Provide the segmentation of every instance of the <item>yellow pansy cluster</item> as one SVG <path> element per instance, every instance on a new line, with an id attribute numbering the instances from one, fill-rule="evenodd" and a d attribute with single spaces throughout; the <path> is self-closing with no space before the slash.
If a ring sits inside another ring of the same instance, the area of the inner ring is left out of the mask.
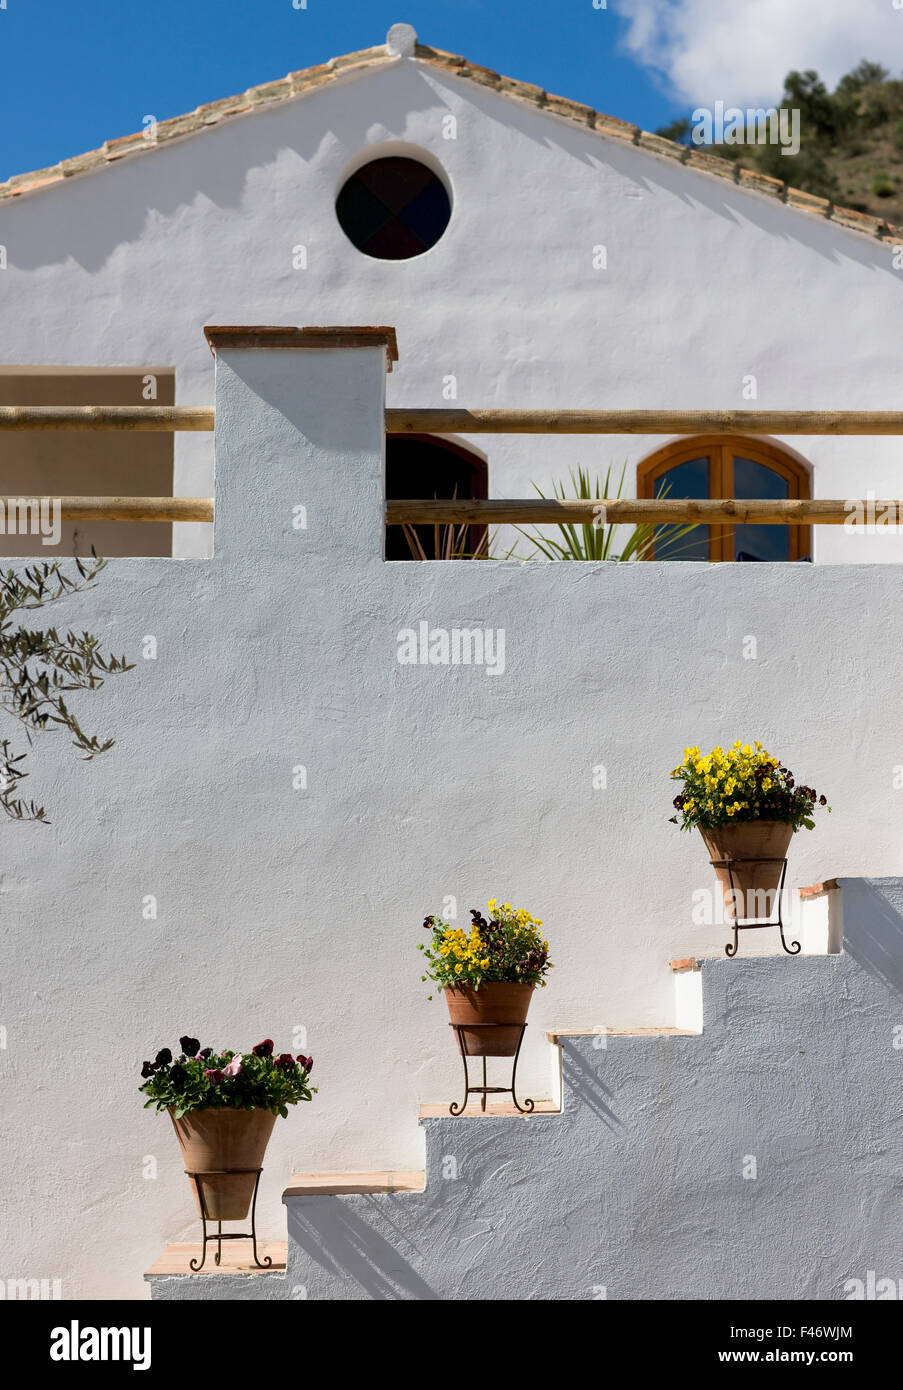
<path id="1" fill-rule="evenodd" d="M 490 961 L 486 958 L 482 939 L 477 928 L 473 927 L 468 935 L 463 929 L 447 926 L 441 933 L 442 944 L 437 948 L 441 958 L 449 961 L 455 974 L 459 976 L 463 974 L 466 966 L 478 967 L 482 970 L 488 969 Z"/>
<path id="2" fill-rule="evenodd" d="M 826 800 L 809 787 L 797 785 L 791 773 L 756 740 L 751 744 L 738 740 L 729 748 L 715 747 L 710 753 L 702 754 L 698 746 L 685 748 L 682 763 L 671 772 L 671 778 L 683 782 L 683 790 L 674 800 L 683 828 L 701 827 L 711 829 L 730 822 L 769 819 L 790 823 L 797 829 L 804 825 L 811 829 L 810 815 L 816 801 L 825 806 Z"/>
<path id="3" fill-rule="evenodd" d="M 514 982 L 544 986 L 543 976 L 552 965 L 548 958 L 548 942 L 542 935 L 542 921 L 524 910 L 491 898 L 487 905 L 488 919 L 476 909 L 471 910 L 472 921 L 467 929 L 451 925 L 434 916 L 425 918 L 424 927 L 432 933 L 431 945 L 419 944 L 429 963 L 426 979 L 431 978 L 444 987 L 466 985 L 478 989 L 485 982 Z"/>

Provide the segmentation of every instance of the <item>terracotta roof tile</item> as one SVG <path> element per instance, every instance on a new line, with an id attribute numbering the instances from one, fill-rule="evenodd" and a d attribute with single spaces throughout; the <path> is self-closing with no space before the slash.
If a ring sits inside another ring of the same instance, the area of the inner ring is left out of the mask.
<path id="1" fill-rule="evenodd" d="M 736 182 L 738 170 L 737 165 L 730 161 L 700 148 L 691 148 L 686 163 L 688 167 L 701 170 L 724 178 L 731 182 Z"/>
<path id="2" fill-rule="evenodd" d="M 748 188 L 766 195 L 779 198 L 782 196 L 784 185 L 783 181 L 744 167 L 740 167 L 738 181 L 741 187 Z"/>
<path id="3" fill-rule="evenodd" d="M 293 92 L 299 92 L 320 85 L 332 75 L 335 69 L 335 59 L 331 59 L 326 63 L 318 65 L 308 69 L 299 70 L 288 74 L 287 80 L 291 83 Z"/>
<path id="4" fill-rule="evenodd" d="M 149 147 L 154 142 L 141 131 L 106 141 L 102 149 L 102 154 L 106 160 L 113 160 Z"/>
<path id="5" fill-rule="evenodd" d="M 501 83 L 500 75 L 496 71 L 466 61 L 459 71 L 458 75 L 468 78 L 482 85 L 497 89 Z"/>
<path id="6" fill-rule="evenodd" d="M 453 54 L 424 45 L 418 43 L 415 49 L 414 57 L 429 62 L 435 66 L 451 68 L 460 68 L 465 65 L 466 60 L 463 56 Z"/>
<path id="7" fill-rule="evenodd" d="M 392 56 L 387 53 L 387 47 L 383 44 L 336 57 L 330 61 L 334 71 L 353 66 L 357 66 L 369 60 L 378 59 L 383 62 L 388 62 Z"/>
<path id="8" fill-rule="evenodd" d="M 252 105 L 245 95 L 241 94 L 210 102 L 198 107 L 195 114 L 201 117 L 205 125 L 212 124 L 226 116 L 250 110 Z"/>
<path id="9" fill-rule="evenodd" d="M 525 83 L 501 75 L 499 89 L 503 93 L 534 104 L 538 106 L 544 105 L 546 100 L 546 94 L 543 88 L 534 84 Z"/>
<path id="10" fill-rule="evenodd" d="M 863 231 L 872 236 L 879 237 L 884 226 L 883 220 L 879 218 L 847 208 L 832 206 L 830 219 L 842 225 L 859 231 Z"/>
<path id="11" fill-rule="evenodd" d="M 589 106 L 570 99 L 546 93 L 544 105 L 545 109 L 557 115 L 566 117 L 586 125 L 592 126 L 596 112 Z"/>
<path id="12" fill-rule="evenodd" d="M 786 187 L 785 200 L 788 205 L 799 210 L 811 212 L 826 217 L 831 207 L 830 201 L 806 191 L 791 187 Z"/>
<path id="13" fill-rule="evenodd" d="M 284 101 L 293 95 L 293 89 L 292 84 L 288 77 L 247 90 L 246 96 L 250 104 L 256 107 Z"/>
<path id="14" fill-rule="evenodd" d="M 571 99 L 549 94 L 539 86 L 510 78 L 456 55 L 417 42 L 413 59 L 484 86 L 550 114 L 576 122 L 603 136 L 639 146 L 649 154 L 676 160 L 688 168 L 728 180 L 751 192 L 782 199 L 793 210 L 827 218 L 845 228 L 885 241 L 903 242 L 903 229 L 890 227 L 879 218 L 834 205 L 802 190 L 784 187 L 781 181 L 737 165 L 702 148 L 688 148 Z M 101 148 L 63 160 L 47 169 L 17 175 L 0 185 L 0 200 L 16 197 L 148 151 L 176 139 L 199 132 L 232 117 L 280 104 L 344 77 L 405 60 L 379 45 L 340 56 L 310 68 L 288 73 L 286 77 L 251 88 L 247 92 L 201 105 L 193 112 L 158 123 L 153 139 L 142 131 L 109 140 Z"/>
<path id="15" fill-rule="evenodd" d="M 634 144 L 641 133 L 640 128 L 636 125 L 602 113 L 596 112 L 593 127 L 596 131 L 607 136 L 621 139 Z"/>
<path id="16" fill-rule="evenodd" d="M 50 183 L 59 181 L 62 176 L 61 166 L 57 164 L 43 169 L 22 174 L 11 177 L 7 185 L 11 193 L 15 194 L 45 186 Z"/>
<path id="17" fill-rule="evenodd" d="M 680 162 L 686 162 L 689 152 L 687 147 L 671 140 L 645 131 L 641 131 L 636 142 L 642 148 L 670 158 L 676 159 Z"/>
<path id="18" fill-rule="evenodd" d="M 160 143 L 189 134 L 204 128 L 206 124 L 205 117 L 198 111 L 186 115 L 159 122 L 156 128 L 156 142 Z M 154 140 L 148 142 L 154 144 Z"/>

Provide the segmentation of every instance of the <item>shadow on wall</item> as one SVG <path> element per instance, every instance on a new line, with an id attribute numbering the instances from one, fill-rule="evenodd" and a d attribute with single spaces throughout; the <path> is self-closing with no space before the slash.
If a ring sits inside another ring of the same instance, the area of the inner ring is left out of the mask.
<path id="1" fill-rule="evenodd" d="M 373 143 L 372 132 L 376 124 L 387 139 L 408 140 L 409 115 L 443 106 L 455 111 L 463 80 L 409 64 L 374 71 L 349 83 L 340 82 L 278 107 L 233 117 L 206 131 L 132 157 L 2 207 L 10 267 L 27 270 L 74 261 L 90 273 L 101 268 L 119 246 L 143 241 L 153 247 L 164 270 L 167 237 L 159 235 L 159 219 L 174 219 L 198 202 L 263 216 L 298 201 L 334 200 L 334 183 L 351 156 Z M 738 227 L 749 221 L 779 238 L 800 243 L 827 259 L 837 262 L 839 229 L 823 219 L 792 212 L 775 200 L 752 197 L 727 181 L 686 172 L 682 167 L 551 117 L 465 81 L 466 101 L 489 121 L 515 130 L 532 142 L 600 170 L 609 168 L 650 192 L 663 191 L 688 204 L 701 205 Z M 887 246 L 847 234 L 842 244 L 844 258 L 887 273 L 897 284 Z M 366 83 L 366 101 L 351 95 Z M 263 179 L 258 171 L 279 166 Z"/>
<path id="2" fill-rule="evenodd" d="M 903 995 L 903 883 L 899 878 L 842 880 L 844 949 L 863 970 Z"/>
<path id="3" fill-rule="evenodd" d="M 381 1301 L 392 1300 L 440 1301 L 441 1295 L 425 1282 L 396 1247 L 377 1232 L 372 1224 L 360 1216 L 356 1207 L 346 1198 L 315 1197 L 300 1207 L 288 1208 L 288 1236 L 290 1249 L 293 1244 L 334 1279 L 356 1286 L 372 1299 Z M 408 1206 L 417 1198 L 408 1195 L 395 1201 L 384 1197 L 377 1203 L 370 1200 L 368 1205 L 376 1207 L 378 1216 L 392 1218 L 391 1206 L 397 1206 L 399 1216 L 403 1205 Z M 396 1236 L 403 1235 L 393 1221 L 393 1230 Z"/>
<path id="4" fill-rule="evenodd" d="M 589 1066 L 577 1047 L 566 1038 L 561 1038 L 562 1071 L 565 1093 L 570 1092 L 611 1130 L 624 1130 L 624 1124 L 613 1109 L 615 1098 L 614 1092 L 602 1083 L 597 1073 Z"/>

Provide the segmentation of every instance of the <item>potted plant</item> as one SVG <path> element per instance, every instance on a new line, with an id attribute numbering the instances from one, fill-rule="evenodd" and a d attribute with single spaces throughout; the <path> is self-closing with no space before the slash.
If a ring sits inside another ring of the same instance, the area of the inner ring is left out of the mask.
<path id="1" fill-rule="evenodd" d="M 753 917 L 756 911 L 748 911 L 761 893 L 776 894 L 781 884 L 783 864 L 794 833 L 802 828 L 814 829 L 813 811 L 817 805 L 827 806 L 826 798 L 807 785 L 798 785 L 792 773 L 759 743 L 743 744 L 738 740 L 726 751 L 719 746 L 704 756 L 696 746 L 685 749 L 682 763 L 671 772 L 671 778 L 680 781 L 683 787 L 673 803 L 679 814 L 670 819 L 686 831 L 697 827 L 709 852 L 711 862 L 726 900 L 733 890 L 735 917 Z"/>
<path id="2" fill-rule="evenodd" d="M 548 958 L 548 943 L 541 934 L 542 923 L 525 911 L 490 899 L 488 905 L 489 921 L 476 909 L 471 910 L 472 921 L 468 932 L 431 915 L 424 920 L 424 928 L 431 932 L 431 942 L 418 944 L 429 963 L 423 980 L 430 979 L 442 986 L 452 1024 L 458 1027 L 462 1050 L 469 1056 L 514 1056 L 517 1052 L 534 988 L 546 986 L 545 975 L 552 966 Z"/>
<path id="3" fill-rule="evenodd" d="M 274 1057 L 274 1044 L 269 1038 L 255 1046 L 248 1054 L 201 1048 L 198 1038 L 181 1037 L 179 1054 L 175 1059 L 169 1047 L 157 1052 L 154 1062 L 144 1061 L 141 1074 L 145 1083 L 138 1088 L 149 1096 L 144 1106 L 168 1111 L 182 1151 L 186 1172 L 201 1175 L 193 1183 L 198 1214 L 213 1220 L 242 1221 L 247 1215 L 266 1147 L 277 1116 L 287 1117 L 289 1105 L 311 1100 L 314 1089 L 308 1085 L 313 1058 L 283 1053 Z"/>

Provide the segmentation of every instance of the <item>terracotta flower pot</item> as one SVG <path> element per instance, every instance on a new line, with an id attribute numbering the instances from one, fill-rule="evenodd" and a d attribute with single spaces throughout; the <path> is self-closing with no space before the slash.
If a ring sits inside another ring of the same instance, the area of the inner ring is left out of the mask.
<path id="1" fill-rule="evenodd" d="M 723 894 L 728 916 L 732 918 L 734 914 L 730 895 L 732 874 L 734 891 L 741 896 L 737 904 L 740 918 L 772 917 L 776 907 L 775 898 L 780 885 L 782 866 L 779 861 L 785 858 L 794 833 L 792 827 L 784 822 L 758 820 L 727 825 L 711 830 L 700 830 Z M 727 864 L 728 860 L 733 861 L 730 873 Z"/>
<path id="2" fill-rule="evenodd" d="M 513 1056 L 516 1052 L 535 986 L 510 982 L 486 982 L 477 991 L 468 985 L 443 987 L 451 1022 L 462 1027 L 460 1035 L 464 1050 L 468 1056 Z M 512 1024 L 511 1027 L 488 1027 L 480 1031 L 480 1025 Z"/>
<path id="3" fill-rule="evenodd" d="M 260 1169 L 276 1116 L 265 1109 L 241 1110 L 225 1108 L 201 1108 L 176 1119 L 171 1108 L 169 1112 L 180 1145 L 187 1173 L 226 1169 L 255 1170 Z M 255 1186 L 256 1171 L 228 1173 L 199 1179 L 203 1194 L 207 1217 L 214 1220 L 241 1221 L 247 1216 Z M 199 1215 L 203 1215 L 195 1181 L 190 1179 Z"/>

